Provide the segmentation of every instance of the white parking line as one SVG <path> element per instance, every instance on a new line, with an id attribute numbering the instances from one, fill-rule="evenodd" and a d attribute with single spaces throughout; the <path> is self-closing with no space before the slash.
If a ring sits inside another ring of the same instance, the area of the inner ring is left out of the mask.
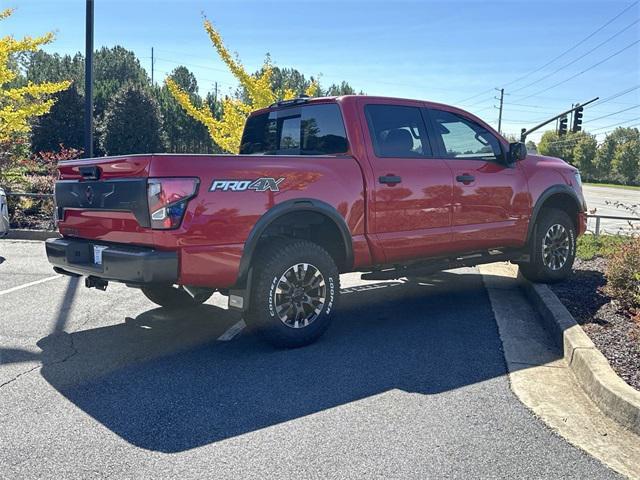
<path id="1" fill-rule="evenodd" d="M 11 288 L 6 290 L 0 291 L 0 296 L 11 293 L 15 291 L 35 285 L 43 283 L 61 277 L 61 275 L 56 275 L 54 276 L 53 276 L 38 280 L 21 285 L 14 287 Z"/>
<path id="2" fill-rule="evenodd" d="M 218 341 L 230 341 L 240 333 L 246 326 L 246 325 L 243 319 L 234 324 L 221 335 L 218 339 Z"/>

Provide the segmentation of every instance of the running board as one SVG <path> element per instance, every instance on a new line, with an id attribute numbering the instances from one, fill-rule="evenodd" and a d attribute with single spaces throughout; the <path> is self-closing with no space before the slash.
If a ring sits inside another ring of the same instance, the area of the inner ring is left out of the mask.
<path id="1" fill-rule="evenodd" d="M 483 252 L 460 256 L 453 258 L 444 258 L 431 260 L 419 263 L 365 273 L 361 275 L 361 280 L 392 280 L 404 277 L 419 276 L 424 276 L 445 270 L 464 267 L 473 267 L 481 264 L 510 261 L 513 262 L 529 262 L 529 254 L 524 254 L 521 252 L 499 253 Z"/>

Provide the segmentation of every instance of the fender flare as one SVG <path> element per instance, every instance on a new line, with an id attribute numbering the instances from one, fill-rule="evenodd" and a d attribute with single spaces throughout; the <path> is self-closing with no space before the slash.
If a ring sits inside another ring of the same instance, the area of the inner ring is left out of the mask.
<path id="1" fill-rule="evenodd" d="M 345 220 L 335 208 L 329 204 L 320 200 L 308 198 L 299 198 L 285 201 L 274 206 L 261 216 L 252 229 L 244 245 L 243 252 L 239 267 L 238 277 L 236 282 L 236 286 L 244 286 L 247 282 L 253 257 L 260 239 L 262 235 L 271 224 L 279 218 L 289 213 L 305 211 L 319 213 L 329 218 L 335 225 L 340 233 L 345 249 L 345 264 L 343 270 L 349 271 L 352 267 L 354 257 L 351 233 Z"/>
<path id="2" fill-rule="evenodd" d="M 559 184 L 550 187 L 543 191 L 543 192 L 538 198 L 533 209 L 529 223 L 527 233 L 527 244 L 534 232 L 534 229 L 540 212 L 547 199 L 556 194 L 566 194 L 573 199 L 578 212 L 583 211 L 584 209 L 575 191 L 567 185 Z"/>

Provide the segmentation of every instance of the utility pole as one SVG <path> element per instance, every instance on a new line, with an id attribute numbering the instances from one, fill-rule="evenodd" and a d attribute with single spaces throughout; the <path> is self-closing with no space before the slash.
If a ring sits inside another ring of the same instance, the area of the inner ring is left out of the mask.
<path id="1" fill-rule="evenodd" d="M 576 105 L 572 103 L 572 110 L 570 114 L 569 124 L 572 125 L 573 125 L 574 121 L 574 110 L 573 110 Z"/>
<path id="2" fill-rule="evenodd" d="M 500 93 L 500 105 L 499 110 L 498 129 L 498 133 L 501 133 L 501 127 L 503 108 L 504 88 L 500 88 L 502 89 L 499 89 Z M 497 87 L 496 90 L 498 90 Z"/>
<path id="3" fill-rule="evenodd" d="M 87 158 L 93 157 L 93 59 L 94 21 L 94 0 L 86 0 L 86 32 L 85 55 L 85 90 L 84 133 L 84 153 Z"/>
<path id="4" fill-rule="evenodd" d="M 214 118 L 218 118 L 217 112 L 219 111 L 218 106 L 218 99 L 217 101 L 218 95 L 218 85 L 217 80 L 214 84 L 214 97 L 213 110 L 213 114 Z"/>
<path id="5" fill-rule="evenodd" d="M 154 47 L 151 47 L 151 80 L 152 86 L 155 86 L 154 79 Z"/>

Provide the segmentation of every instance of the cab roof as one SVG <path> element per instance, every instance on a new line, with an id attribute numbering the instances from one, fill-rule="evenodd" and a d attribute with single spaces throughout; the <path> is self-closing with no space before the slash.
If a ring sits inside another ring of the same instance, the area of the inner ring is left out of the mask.
<path id="1" fill-rule="evenodd" d="M 344 95 L 340 96 L 336 96 L 314 97 L 302 96 L 291 99 L 278 101 L 267 107 L 252 112 L 252 115 L 266 112 L 267 111 L 290 107 L 299 105 L 321 103 L 350 103 L 358 99 L 365 98 L 367 102 L 375 103 L 376 102 L 392 104 L 395 103 L 401 103 L 419 105 L 426 107 L 441 108 L 454 110 L 458 110 L 462 112 L 468 113 L 461 109 L 451 105 L 425 100 L 413 99 L 398 97 L 361 95 Z"/>

